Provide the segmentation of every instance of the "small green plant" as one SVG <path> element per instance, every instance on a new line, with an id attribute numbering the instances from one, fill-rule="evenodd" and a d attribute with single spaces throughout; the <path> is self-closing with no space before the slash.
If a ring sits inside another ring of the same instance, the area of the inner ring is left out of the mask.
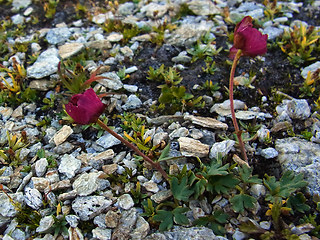
<path id="1" fill-rule="evenodd" d="M 23 228 L 28 228 L 32 231 L 35 231 L 39 224 L 42 217 L 40 213 L 32 208 L 25 204 L 21 204 L 20 202 L 16 201 L 14 201 L 12 197 L 5 191 L 3 186 L 4 185 L 0 184 L 0 191 L 1 191 L 9 198 L 10 202 L 17 212 L 16 216 L 15 217 L 18 223 L 18 227 Z"/>
<path id="2" fill-rule="evenodd" d="M 217 70 L 217 67 L 216 69 L 215 64 L 216 64 L 211 57 L 207 56 L 205 60 L 206 67 L 205 68 L 203 67 L 202 69 L 205 73 L 213 75 Z"/>
<path id="3" fill-rule="evenodd" d="M 202 88 L 206 90 L 212 94 L 213 96 L 220 88 L 220 87 L 218 83 L 214 83 L 210 80 L 211 81 L 207 80 L 206 81 L 203 85 Z"/>
<path id="4" fill-rule="evenodd" d="M 309 62 L 314 60 L 317 58 L 314 56 L 315 51 L 319 51 L 319 43 L 320 35 L 318 34 L 320 30 L 316 30 L 314 26 L 307 27 L 301 24 L 300 27 L 295 26 L 289 29 L 289 31 L 285 31 L 282 38 L 282 41 L 278 43 L 282 51 L 288 55 L 288 58 L 292 64 L 298 66 L 305 63 L 305 62 Z"/>
<path id="5" fill-rule="evenodd" d="M 121 81 L 122 79 L 122 81 L 131 77 L 130 76 L 129 74 L 126 74 L 126 67 L 124 67 L 118 71 L 117 74 Z"/>
<path id="6" fill-rule="evenodd" d="M 52 109 L 54 108 L 56 97 L 53 93 L 52 95 L 51 93 L 50 98 L 45 98 L 42 100 L 45 105 L 44 105 L 40 108 L 45 111 L 45 110 Z"/>
<path id="7" fill-rule="evenodd" d="M 147 195 L 149 194 L 142 193 L 141 190 L 141 186 L 140 182 L 138 182 L 136 183 L 136 187 L 135 189 L 131 189 L 130 191 L 133 197 L 133 199 L 135 203 L 136 204 L 140 203 L 139 202 L 149 196 Z"/>
<path id="8" fill-rule="evenodd" d="M 320 68 L 314 72 L 312 73 L 309 71 L 305 80 L 303 83 L 303 86 L 298 89 L 301 91 L 300 97 L 306 97 L 304 96 L 312 97 L 314 92 L 315 92 L 316 88 L 318 88 L 318 86 L 317 82 L 319 81 L 320 77 Z"/>
<path id="9" fill-rule="evenodd" d="M 241 182 L 240 184 L 236 186 L 236 188 L 239 192 L 239 194 L 234 195 L 230 200 L 230 201 L 235 212 L 244 212 L 245 209 L 249 209 L 254 207 L 254 206 L 257 201 L 257 199 L 249 195 L 247 192 L 248 187 L 252 185 L 253 184 L 261 184 L 262 180 L 257 177 L 259 176 L 256 175 L 252 176 L 252 171 L 254 170 L 246 165 L 242 165 L 244 166 L 239 167 L 238 172 L 239 170 L 239 179 Z"/>
<path id="10" fill-rule="evenodd" d="M 35 101 L 37 97 L 35 90 L 29 88 L 25 88 L 24 81 L 26 78 L 26 71 L 23 65 L 18 64 L 14 57 L 13 60 L 13 65 L 12 69 L 7 68 L 1 65 L 0 66 L 0 71 L 6 73 L 10 78 L 10 80 L 5 78 L 1 76 L 2 80 L 0 82 L 0 103 L 9 103 L 15 106 L 19 105 L 21 103 L 26 102 Z"/>
<path id="11" fill-rule="evenodd" d="M 210 37 L 210 32 L 207 32 L 201 39 L 197 41 L 197 43 L 191 48 L 186 50 L 192 57 L 191 64 L 199 59 L 204 59 L 205 57 L 209 57 L 218 55 L 222 48 L 216 49 L 215 40 L 214 42 L 215 39 Z"/>
<path id="12" fill-rule="evenodd" d="M 23 148 L 27 147 L 29 143 L 28 144 L 27 138 L 25 130 L 21 132 L 21 136 L 19 137 L 16 135 L 10 134 L 8 130 L 7 133 L 7 140 L 5 145 L 0 151 L 0 161 L 4 164 L 9 164 L 14 166 L 18 166 L 18 165 L 21 161 L 20 157 L 20 153 Z"/>
<path id="13" fill-rule="evenodd" d="M 105 131 L 96 123 L 91 124 L 82 126 L 82 129 L 85 130 L 89 128 L 90 126 L 98 130 L 97 137 L 98 138 L 100 138 L 103 134 Z M 108 122 L 108 118 L 105 116 L 101 116 L 101 119 L 103 123 L 107 124 Z"/>
<path id="14" fill-rule="evenodd" d="M 96 76 L 99 70 L 99 68 L 90 74 L 88 72 L 80 63 L 77 63 L 74 67 L 73 71 L 68 68 L 68 64 L 66 63 L 60 62 L 58 66 L 58 73 L 62 82 L 63 86 L 69 90 L 70 92 L 75 94 L 83 92 L 84 90 L 90 86 L 92 82 L 102 79 L 107 78 L 100 76 Z"/>
<path id="15" fill-rule="evenodd" d="M 43 8 L 45 12 L 45 17 L 49 19 L 53 18 L 56 12 L 56 9 L 59 3 L 59 0 L 46 0 L 44 3 Z"/>
<path id="16" fill-rule="evenodd" d="M 39 159 L 44 158 L 46 158 L 48 162 L 48 166 L 47 166 L 50 170 L 50 168 L 54 168 L 58 166 L 58 163 L 57 162 L 52 155 L 48 155 L 46 154 L 44 149 L 43 148 L 39 150 L 38 149 L 37 156 Z"/>
<path id="17" fill-rule="evenodd" d="M 153 27 L 152 30 L 151 39 L 150 41 L 158 46 L 160 46 L 164 43 L 165 39 L 165 31 L 167 30 L 171 32 L 178 27 L 174 24 L 170 23 L 168 23 L 166 19 L 163 22 L 156 27 Z"/>
<path id="18" fill-rule="evenodd" d="M 264 13 L 268 20 L 272 20 L 281 13 L 282 13 L 282 5 L 277 3 L 277 0 L 273 0 L 272 2 L 268 0 L 264 0 L 263 3 L 264 7 L 265 5 Z"/>

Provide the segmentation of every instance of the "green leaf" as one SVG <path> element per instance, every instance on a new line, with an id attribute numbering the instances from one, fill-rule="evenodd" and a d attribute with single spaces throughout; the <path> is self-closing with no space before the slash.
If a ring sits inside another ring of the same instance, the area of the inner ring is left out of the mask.
<path id="1" fill-rule="evenodd" d="M 172 177 L 171 182 L 170 180 L 172 194 L 175 199 L 184 201 L 188 201 L 190 196 L 193 194 L 193 191 L 189 189 L 189 187 L 187 183 L 188 182 L 188 178 L 189 177 L 185 176 L 181 179 L 180 185 L 177 178 L 176 177 Z"/>
<path id="2" fill-rule="evenodd" d="M 296 193 L 298 194 L 292 195 L 290 196 L 287 201 L 287 206 L 292 209 L 296 210 L 301 213 L 304 213 L 310 210 L 310 205 L 309 207 L 306 203 L 305 205 L 306 200 L 305 196 L 300 192 Z"/>
<path id="3" fill-rule="evenodd" d="M 267 231 L 263 229 L 258 225 L 254 224 L 252 221 L 248 220 L 249 221 L 240 224 L 239 227 L 240 231 L 244 233 L 253 234 L 262 234 Z"/>
<path id="4" fill-rule="evenodd" d="M 241 194 L 236 195 L 229 200 L 232 205 L 232 209 L 233 208 L 235 212 L 244 212 L 245 208 L 248 209 L 253 208 L 257 200 L 253 197 L 249 195 L 241 193 Z"/>
<path id="5" fill-rule="evenodd" d="M 227 164 L 223 166 L 222 165 L 221 167 L 222 163 L 221 161 L 214 161 L 214 159 L 211 163 L 210 167 L 208 167 L 207 175 L 211 176 L 220 175 L 225 175 L 229 174 L 227 170 L 228 170 L 229 166 L 229 164 Z"/>
<path id="6" fill-rule="evenodd" d="M 166 147 L 162 150 L 161 155 L 159 157 L 158 161 L 164 160 L 163 159 L 168 157 L 170 150 L 170 144 L 168 143 Z"/>
<path id="7" fill-rule="evenodd" d="M 224 235 L 225 233 L 225 229 L 223 225 L 221 225 L 226 223 L 229 216 L 226 214 L 221 210 L 218 210 L 213 212 L 213 215 L 202 217 L 199 218 L 194 221 L 194 224 L 197 225 L 203 226 L 207 226 L 212 229 L 215 234 L 220 235 Z"/>
<path id="8" fill-rule="evenodd" d="M 228 175 L 222 176 L 214 176 L 209 178 L 208 181 L 209 181 L 206 187 L 207 191 L 209 191 L 213 193 L 218 193 L 218 194 L 222 193 L 227 194 L 229 190 L 235 187 L 239 182 L 239 180 L 235 178 L 234 177 L 233 175 L 229 174 Z"/>
<path id="9" fill-rule="evenodd" d="M 155 221 L 161 222 L 159 228 L 160 232 L 161 231 L 169 230 L 173 225 L 173 213 L 169 211 L 162 210 L 158 210 L 157 213 L 152 219 Z"/>
<path id="10" fill-rule="evenodd" d="M 283 174 L 279 181 L 276 181 L 276 179 L 274 176 L 270 177 L 267 175 L 265 175 L 265 179 L 263 180 L 264 184 L 268 189 L 270 192 L 266 197 L 267 202 L 268 201 L 273 201 L 275 197 L 280 197 L 284 199 L 288 198 L 291 194 L 301 188 L 306 186 L 307 182 L 303 180 L 303 174 L 301 173 L 297 175 L 293 172 L 292 171 L 288 171 Z"/>
<path id="11" fill-rule="evenodd" d="M 242 182 L 250 184 L 261 184 L 262 182 L 262 180 L 258 178 L 258 176 L 256 175 L 252 176 L 252 171 L 254 170 L 246 165 L 242 165 L 244 166 L 239 167 L 239 175 Z"/>
<path id="12" fill-rule="evenodd" d="M 189 209 L 189 208 L 177 206 L 179 207 L 175 208 L 172 212 L 174 217 L 174 222 L 180 225 L 185 225 L 189 224 L 189 220 L 188 219 L 184 214 L 185 213 L 190 210 Z"/>
<path id="13" fill-rule="evenodd" d="M 142 202 L 142 204 L 144 208 L 144 213 L 141 214 L 141 216 L 145 216 L 149 217 L 153 216 L 155 212 L 155 208 L 154 208 L 152 200 L 148 198 L 147 200 Z"/>

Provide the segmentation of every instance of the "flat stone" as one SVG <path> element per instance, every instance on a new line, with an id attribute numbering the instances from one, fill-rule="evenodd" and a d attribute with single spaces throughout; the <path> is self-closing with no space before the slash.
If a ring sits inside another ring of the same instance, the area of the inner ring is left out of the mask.
<path id="1" fill-rule="evenodd" d="M 123 39 L 123 35 L 119 33 L 112 33 L 108 36 L 107 36 L 106 40 L 110 42 L 118 42 L 122 40 Z"/>
<path id="2" fill-rule="evenodd" d="M 64 125 L 59 131 L 54 134 L 53 139 L 54 142 L 56 146 L 60 145 L 62 143 L 73 133 L 73 129 L 69 126 L 68 125 Z"/>
<path id="3" fill-rule="evenodd" d="M 193 13 L 197 15 L 204 16 L 220 14 L 222 11 L 222 9 L 214 4 L 215 3 L 209 0 L 193 0 L 187 4 L 189 8 Z"/>
<path id="4" fill-rule="evenodd" d="M 304 68 L 303 69 L 301 73 L 301 76 L 305 79 L 306 79 L 309 71 L 311 72 L 311 74 L 315 72 L 316 70 L 320 68 L 320 61 L 318 61 Z"/>
<path id="5" fill-rule="evenodd" d="M 30 88 L 33 89 L 41 91 L 47 91 L 53 88 L 54 87 L 54 83 L 52 81 L 46 80 L 32 80 L 29 85 Z"/>
<path id="6" fill-rule="evenodd" d="M 53 217 L 51 216 L 45 216 L 45 217 L 41 219 L 39 225 L 36 229 L 36 232 L 41 233 L 45 233 L 49 232 L 50 228 L 53 226 L 54 222 L 55 222 Z"/>
<path id="7" fill-rule="evenodd" d="M 42 194 L 36 189 L 32 189 L 27 187 L 25 190 L 25 201 L 27 205 L 36 210 L 40 209 L 40 208 L 43 204 Z"/>
<path id="8" fill-rule="evenodd" d="M 105 220 L 106 226 L 109 228 L 116 228 L 119 222 L 121 216 L 118 213 L 111 210 L 110 210 L 106 213 Z"/>
<path id="9" fill-rule="evenodd" d="M 72 208 L 82 221 L 87 221 L 102 213 L 104 211 L 112 204 L 112 201 L 107 199 L 103 196 L 85 196 L 81 197 L 77 197 L 72 203 Z"/>
<path id="10" fill-rule="evenodd" d="M 93 237 L 94 239 L 105 240 L 111 240 L 111 238 L 112 230 L 110 229 L 105 229 L 98 227 L 92 230 Z"/>
<path id="11" fill-rule="evenodd" d="M 151 180 L 150 181 L 143 183 L 143 187 L 148 191 L 150 192 L 157 193 L 159 190 L 159 188 L 157 184 Z"/>
<path id="12" fill-rule="evenodd" d="M 118 164 L 114 163 L 115 164 L 111 164 L 102 166 L 102 170 L 107 174 L 110 175 L 117 171 L 118 168 Z"/>
<path id="13" fill-rule="evenodd" d="M 81 166 L 81 160 L 76 159 L 75 157 L 71 155 L 65 154 L 61 159 L 61 161 L 58 170 L 60 173 L 64 174 L 69 178 L 70 178 L 74 177 L 77 172 L 78 172 Z"/>
<path id="14" fill-rule="evenodd" d="M 122 88 L 123 86 L 123 84 L 117 74 L 113 72 L 107 72 L 109 73 L 104 73 L 98 76 L 106 77 L 97 81 L 98 82 L 105 87 L 109 89 L 116 90 L 118 90 Z"/>
<path id="15" fill-rule="evenodd" d="M 261 156 L 267 159 L 271 159 L 274 158 L 278 156 L 278 153 L 276 149 L 269 147 L 270 148 L 262 149 L 261 154 Z"/>
<path id="16" fill-rule="evenodd" d="M 152 195 L 150 198 L 157 203 L 160 203 L 166 200 L 172 196 L 172 194 L 171 190 L 161 190 L 163 191 L 157 192 L 157 193 Z"/>
<path id="17" fill-rule="evenodd" d="M 120 208 L 127 210 L 133 207 L 134 206 L 134 202 L 132 198 L 129 194 L 124 194 L 119 197 L 117 202 Z"/>
<path id="18" fill-rule="evenodd" d="M 70 30 L 66 27 L 62 27 L 60 28 L 54 28 L 49 30 L 46 36 L 46 38 L 49 44 L 59 44 L 64 42 L 70 38 L 71 34 Z"/>
<path id="19" fill-rule="evenodd" d="M 88 173 L 84 173 L 79 176 L 74 182 L 72 185 L 73 189 L 76 190 L 79 196 L 85 196 L 89 195 L 97 190 L 99 186 L 98 181 L 98 179 L 102 173 L 103 172 L 92 172 Z"/>
<path id="20" fill-rule="evenodd" d="M 235 143 L 235 141 L 231 140 L 224 140 L 224 141 L 213 144 L 213 146 L 211 148 L 209 157 L 212 159 L 214 158 L 216 159 L 218 155 L 218 154 L 222 154 L 222 156 L 226 156 L 231 150 L 233 147 Z"/>
<path id="21" fill-rule="evenodd" d="M 191 138 L 185 137 L 180 137 L 178 140 L 180 148 L 180 151 L 182 155 L 186 156 L 201 157 L 199 158 L 208 156 L 209 152 L 209 145 L 203 144 L 199 141 Z"/>
<path id="22" fill-rule="evenodd" d="M 207 117 L 202 117 L 190 115 L 186 115 L 184 118 L 185 120 L 189 120 L 194 124 L 204 127 L 215 129 L 221 129 L 226 130 L 228 129 L 228 125 L 217 120 L 213 118 Z"/>
<path id="23" fill-rule="evenodd" d="M 84 49 L 85 47 L 83 43 L 79 43 L 75 42 L 73 43 L 67 43 L 59 47 L 59 56 L 63 59 L 65 59 L 75 55 Z"/>
<path id="24" fill-rule="evenodd" d="M 42 192 L 47 188 L 49 187 L 50 183 L 51 182 L 47 179 L 42 177 L 32 177 L 31 179 L 35 188 L 41 192 Z"/>

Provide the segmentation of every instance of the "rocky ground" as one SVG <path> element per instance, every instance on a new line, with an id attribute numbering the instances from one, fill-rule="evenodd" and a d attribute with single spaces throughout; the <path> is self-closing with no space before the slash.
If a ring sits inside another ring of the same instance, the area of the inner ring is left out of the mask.
<path id="1" fill-rule="evenodd" d="M 0 57 L 2 82 L 0 100 L 0 207 L 0 234 L 2 239 L 235 239 L 319 239 L 319 201 L 316 196 L 320 193 L 320 157 L 319 86 L 319 39 L 309 44 L 315 47 L 307 60 L 295 61 L 289 56 L 289 43 L 283 38 L 287 31 L 320 26 L 319 1 L 294 2 L 218 0 L 124 1 L 107 3 L 102 1 L 1 1 Z M 81 74 L 87 79 L 94 74 L 104 77 L 91 85 L 96 92 L 109 94 L 101 99 L 107 106 L 102 119 L 120 135 L 128 133 L 146 154 L 155 160 L 167 149 L 169 159 L 160 162 L 171 178 L 168 182 L 116 139 L 102 130 L 98 125 L 84 126 L 73 124 L 62 109 L 72 95 L 58 70 L 60 61 L 62 73 L 66 67 L 78 78 Z M 235 105 L 237 118 L 244 133 L 249 164 L 255 180 L 246 182 L 241 174 L 243 161 L 233 134 L 234 130 L 230 116 L 230 102 L 228 98 L 228 82 L 232 62 L 228 57 L 234 25 L 247 15 L 254 17 L 254 26 L 268 36 L 268 53 L 253 59 L 242 56 L 236 70 Z M 181 86 L 182 94 L 165 95 L 160 86 Z M 281 216 L 278 222 L 266 212 L 277 204 Z M 252 223 L 257 232 L 245 231 L 242 224 Z M 241 207 L 235 203 L 235 195 L 247 198 Z M 293 175 L 285 175 L 286 170 L 294 171 Z M 301 173 L 308 186 L 299 177 Z"/>

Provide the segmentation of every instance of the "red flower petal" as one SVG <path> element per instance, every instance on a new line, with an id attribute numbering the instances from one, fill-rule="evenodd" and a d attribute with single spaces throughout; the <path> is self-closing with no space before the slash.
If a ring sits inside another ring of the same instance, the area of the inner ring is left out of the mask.
<path id="1" fill-rule="evenodd" d="M 69 103 L 65 105 L 66 111 L 73 119 L 76 123 L 84 125 L 92 123 L 95 123 L 99 117 L 103 112 L 105 108 L 105 106 L 97 96 L 94 91 L 93 89 L 88 89 L 82 94 L 77 94 L 73 96 L 72 97 Z"/>

